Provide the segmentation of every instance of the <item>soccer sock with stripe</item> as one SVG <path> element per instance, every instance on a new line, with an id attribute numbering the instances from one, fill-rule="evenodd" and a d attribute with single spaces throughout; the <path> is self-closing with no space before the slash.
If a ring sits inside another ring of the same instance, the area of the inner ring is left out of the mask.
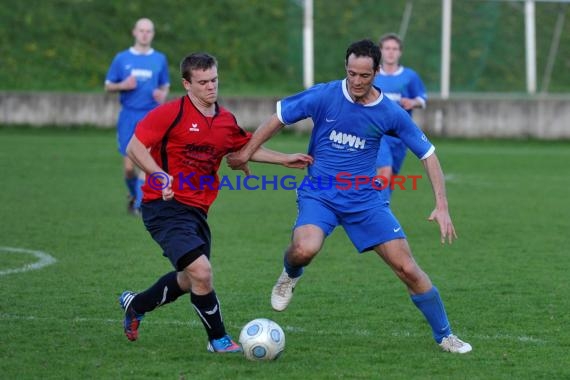
<path id="1" fill-rule="evenodd" d="M 445 309 L 437 288 L 434 285 L 427 293 L 411 295 L 411 299 L 418 309 L 422 312 L 432 329 L 433 336 L 437 343 L 441 343 L 442 339 L 452 333 Z"/>
<path id="2" fill-rule="evenodd" d="M 208 294 L 204 295 L 197 295 L 191 292 L 190 294 L 191 302 L 202 322 L 206 330 L 209 340 L 222 338 L 226 334 L 226 330 L 223 321 L 221 313 L 219 301 L 214 290 Z"/>
<path id="3" fill-rule="evenodd" d="M 303 274 L 304 268 L 303 266 L 292 266 L 287 260 L 287 254 L 286 252 L 283 259 L 284 265 L 285 271 L 286 271 L 290 278 L 295 278 L 299 277 Z"/>
<path id="4" fill-rule="evenodd" d="M 132 302 L 132 307 L 136 313 L 142 314 L 151 311 L 160 306 L 172 302 L 184 294 L 187 294 L 179 287 L 177 280 L 177 272 L 173 271 L 168 273 L 162 277 L 152 286 L 143 292 L 137 294 Z"/>

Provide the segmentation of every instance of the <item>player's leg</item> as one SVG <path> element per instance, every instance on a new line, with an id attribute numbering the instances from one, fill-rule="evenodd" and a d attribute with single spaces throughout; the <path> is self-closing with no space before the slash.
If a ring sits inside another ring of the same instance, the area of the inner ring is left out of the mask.
<path id="1" fill-rule="evenodd" d="M 308 265 L 321 249 L 325 239 L 334 229 L 338 222 L 336 217 L 332 211 L 317 199 L 299 190 L 298 207 L 298 215 L 292 235 L 291 241 L 284 254 L 284 268 L 272 290 L 271 300 L 272 308 L 277 311 L 282 311 L 286 309 L 292 298 L 294 289 L 298 281 L 303 273 L 304 267 Z"/>
<path id="2" fill-rule="evenodd" d="M 412 256 L 409 246 L 405 238 L 399 238 L 377 245 L 374 249 L 379 256 L 387 263 L 408 289 L 409 293 L 413 295 L 425 293 L 431 289 L 432 285 L 431 281 L 425 272 L 423 272 Z"/>
<path id="3" fill-rule="evenodd" d="M 325 238 L 325 234 L 321 228 L 315 225 L 304 225 L 294 229 L 291 242 L 284 254 L 284 268 L 272 290 L 271 300 L 272 308 L 277 311 L 282 311 L 286 309 L 292 298 L 294 290 L 298 281 L 303 273 L 304 267 L 308 265 L 320 250 Z"/>
<path id="4" fill-rule="evenodd" d="M 431 282 L 428 276 L 419 266 L 414 259 L 406 239 L 400 238 L 394 240 L 388 241 L 377 246 L 374 249 L 381 258 L 391 267 L 394 272 L 407 287 L 412 301 L 423 314 L 431 328 L 434 339 L 444 350 L 457 353 L 465 353 L 471 351 L 471 346 L 467 343 L 463 342 L 453 335 L 444 305 L 438 290 Z"/>
<path id="5" fill-rule="evenodd" d="M 121 305 L 125 311 L 125 333 L 130 340 L 135 340 L 138 336 L 138 328 L 144 314 L 175 300 L 184 294 L 191 292 L 191 301 L 203 321 L 209 336 L 216 338 L 225 338 L 225 331 L 219 310 L 219 303 L 212 287 L 211 269 L 209 260 L 211 236 L 206 220 L 206 216 L 201 210 L 184 205 L 174 200 L 170 201 L 157 200 L 143 204 L 143 220 L 146 227 L 155 241 L 162 247 L 164 253 L 176 270 L 161 277 L 158 281 L 145 291 L 138 294 L 131 292 L 124 292 L 120 299 Z M 204 315 L 209 316 L 205 320 Z"/>
<path id="6" fill-rule="evenodd" d="M 177 275 L 175 270 L 164 275 L 155 282 L 151 287 L 140 293 L 136 293 L 132 291 L 124 291 L 119 298 L 119 302 L 125 313 L 124 324 L 124 332 L 128 339 L 132 341 L 138 339 L 138 331 L 140 324 L 146 313 L 151 311 L 158 307 L 174 301 L 187 292 L 182 290 L 178 284 Z"/>
<path id="7" fill-rule="evenodd" d="M 184 288 L 179 285 L 177 272 L 184 269 L 179 267 L 179 261 L 191 253 L 196 257 L 199 255 L 192 253 L 199 247 L 205 243 L 201 240 L 194 241 L 191 234 L 179 228 L 178 224 L 187 228 L 191 233 L 193 227 L 193 218 L 183 216 L 183 206 L 176 202 L 167 202 L 161 200 L 143 204 L 143 220 L 147 229 L 155 241 L 163 248 L 165 256 L 169 258 L 175 270 L 164 275 L 145 291 L 138 293 L 127 291 L 123 292 L 119 299 L 120 304 L 125 312 L 124 327 L 125 334 L 129 340 L 137 340 L 139 326 L 145 314 L 158 307 L 174 301 L 182 295 L 188 292 L 188 288 Z M 175 218 L 183 218 L 181 221 Z"/>
<path id="8" fill-rule="evenodd" d="M 413 302 L 421 311 L 432 328 L 433 334 L 436 341 L 445 350 L 445 340 L 453 340 L 454 344 L 453 352 L 468 352 L 472 348 L 466 343 L 462 342 L 452 334 L 445 310 L 438 291 L 432 284 L 428 276 L 419 266 L 414 259 L 401 226 L 385 203 L 371 202 L 373 208 L 364 211 L 353 213 L 346 213 L 341 216 L 341 222 L 347 234 L 360 253 L 372 249 L 387 263 L 406 286 Z"/>
<path id="9" fill-rule="evenodd" d="M 213 286 L 212 269 L 208 256 L 205 252 L 189 263 L 182 271 L 178 273 L 178 281 L 181 287 L 190 291 L 191 302 L 195 310 L 203 324 L 208 336 L 208 342 L 207 349 L 211 352 L 241 352 L 241 347 L 233 341 L 226 331 L 221 312 L 221 307 Z M 186 260 L 190 261 L 193 257 L 187 257 Z"/>
<path id="10" fill-rule="evenodd" d="M 127 187 L 129 193 L 128 196 L 127 212 L 131 214 L 136 216 L 140 215 L 140 202 L 137 208 L 137 199 L 141 190 L 140 191 L 139 180 L 136 172 L 136 168 L 132 160 L 127 156 L 123 156 L 123 166 L 124 180 Z"/>
<path id="11" fill-rule="evenodd" d="M 126 186 L 129 192 L 127 210 L 130 214 L 140 216 L 140 205 L 142 198 L 142 192 L 141 187 L 144 181 L 137 173 L 137 169 L 135 165 L 127 155 L 126 150 L 128 144 L 134 133 L 137 123 L 145 114 L 139 111 L 132 111 L 123 109 L 120 113 L 117 128 L 117 135 L 118 149 L 123 158 L 123 173 Z"/>

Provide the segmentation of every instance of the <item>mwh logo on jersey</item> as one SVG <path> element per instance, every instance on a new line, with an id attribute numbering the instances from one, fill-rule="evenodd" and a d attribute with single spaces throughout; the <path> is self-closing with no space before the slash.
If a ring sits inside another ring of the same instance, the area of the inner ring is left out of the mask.
<path id="1" fill-rule="evenodd" d="M 152 78 L 152 74 L 153 74 L 152 70 L 142 69 L 132 69 L 131 71 L 131 75 L 135 76 L 138 79 L 146 80 Z"/>
<path id="2" fill-rule="evenodd" d="M 329 136 L 329 140 L 333 142 L 333 146 L 336 148 L 341 149 L 351 148 L 356 149 L 364 149 L 365 144 L 366 140 L 356 136 L 350 134 L 339 132 L 332 130 Z"/>

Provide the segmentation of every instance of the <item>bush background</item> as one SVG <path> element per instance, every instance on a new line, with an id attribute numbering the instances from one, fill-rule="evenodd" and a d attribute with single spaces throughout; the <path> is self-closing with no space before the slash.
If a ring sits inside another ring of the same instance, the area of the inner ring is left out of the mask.
<path id="1" fill-rule="evenodd" d="M 220 64 L 221 92 L 227 95 L 281 95 L 302 89 L 302 0 L 214 0 L 207 2 L 192 0 L 183 2 L 172 0 L 153 1 L 69 0 L 28 1 L 4 0 L 0 13 L 0 89 L 11 91 L 67 91 L 100 92 L 108 66 L 116 53 L 132 45 L 131 29 L 136 19 L 147 16 L 155 22 L 156 32 L 154 47 L 166 53 L 169 60 L 173 91 L 180 91 L 178 65 L 182 57 L 191 51 L 206 50 L 217 56 Z M 522 2 L 472 1 L 455 1 L 453 12 L 452 63 L 451 91 L 456 92 L 525 92 L 524 11 Z M 320 82 L 343 77 L 344 53 L 349 42 L 366 37 L 376 40 L 384 33 L 399 30 L 406 1 L 378 0 L 354 0 L 336 1 L 314 0 L 315 62 L 315 81 Z M 430 92 L 439 91 L 441 16 L 441 0 L 416 0 L 405 39 L 405 48 L 402 64 L 411 66 L 419 72 Z M 557 17 L 567 6 L 551 3 L 537 3 L 537 77 L 540 90 Z M 568 92 L 570 88 L 570 21 L 564 27 L 549 86 L 551 92 Z"/>

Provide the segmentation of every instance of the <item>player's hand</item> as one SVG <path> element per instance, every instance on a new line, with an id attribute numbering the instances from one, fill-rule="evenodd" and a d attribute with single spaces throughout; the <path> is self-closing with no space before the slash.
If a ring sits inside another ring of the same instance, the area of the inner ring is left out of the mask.
<path id="1" fill-rule="evenodd" d="M 165 186 L 162 190 L 162 199 L 166 201 L 171 201 L 174 197 L 174 192 L 172 188 L 173 181 L 173 177 L 170 175 L 168 175 L 169 180 L 168 181 L 165 185 Z"/>
<path id="2" fill-rule="evenodd" d="M 309 155 L 300 153 L 296 153 L 294 154 L 290 154 L 286 155 L 286 160 L 283 164 L 285 167 L 303 169 L 312 164 L 313 164 L 313 157 Z"/>
<path id="3" fill-rule="evenodd" d="M 153 98 L 157 103 L 162 104 L 166 101 L 167 93 L 166 91 L 156 88 L 158 89 L 153 90 L 153 95 L 152 93 Z"/>
<path id="4" fill-rule="evenodd" d="M 251 175 L 251 172 L 247 163 L 233 170 L 242 170 L 245 174 L 247 176 Z"/>
<path id="5" fill-rule="evenodd" d="M 406 110 L 410 110 L 414 108 L 416 103 L 414 99 L 406 98 L 401 98 L 400 101 L 400 106 Z"/>
<path id="6" fill-rule="evenodd" d="M 433 210 L 428 219 L 428 221 L 436 221 L 440 228 L 440 234 L 441 244 L 445 244 L 447 238 L 448 243 L 452 244 L 453 240 L 457 239 L 457 235 L 455 229 L 448 211 L 440 210 L 436 208 Z"/>
<path id="7" fill-rule="evenodd" d="M 132 90 L 136 88 L 137 86 L 137 81 L 135 76 L 131 75 L 121 82 L 121 86 L 123 90 Z"/>
<path id="8" fill-rule="evenodd" d="M 227 155 L 226 157 L 226 161 L 229 167 L 234 170 L 244 170 L 244 167 L 247 168 L 247 163 L 249 159 L 245 154 L 240 151 L 236 152 L 234 152 Z"/>

